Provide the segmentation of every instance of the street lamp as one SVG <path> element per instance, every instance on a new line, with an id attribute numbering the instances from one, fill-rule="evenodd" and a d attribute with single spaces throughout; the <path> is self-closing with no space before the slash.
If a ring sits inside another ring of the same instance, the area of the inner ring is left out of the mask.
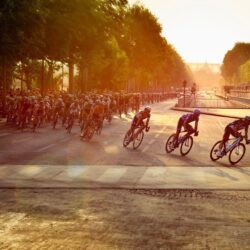
<path id="1" fill-rule="evenodd" d="M 184 104 L 183 105 L 185 109 L 185 93 L 187 84 L 186 80 L 183 81 L 184 95 Z"/>

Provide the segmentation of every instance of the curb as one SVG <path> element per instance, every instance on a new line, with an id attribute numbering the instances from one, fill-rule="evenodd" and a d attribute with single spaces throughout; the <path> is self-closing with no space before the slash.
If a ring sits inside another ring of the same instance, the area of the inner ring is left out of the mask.
<path id="1" fill-rule="evenodd" d="M 233 100 L 231 100 L 229 101 L 235 104 L 241 105 L 245 107 L 244 109 L 246 109 L 250 108 L 250 106 L 249 105 L 239 101 Z"/>
<path id="2" fill-rule="evenodd" d="M 224 115 L 215 113 L 207 112 L 202 112 L 201 110 L 201 114 L 213 116 L 220 117 L 229 118 L 236 119 L 240 119 L 244 117 L 234 116 Z M 171 110 L 185 112 L 193 112 L 194 109 L 192 109 L 178 108 L 172 107 Z"/>

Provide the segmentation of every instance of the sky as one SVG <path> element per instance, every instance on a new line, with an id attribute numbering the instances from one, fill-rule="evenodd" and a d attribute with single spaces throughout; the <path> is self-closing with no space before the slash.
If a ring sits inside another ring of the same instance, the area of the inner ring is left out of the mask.
<path id="1" fill-rule="evenodd" d="M 128 0 L 132 4 L 138 2 L 150 9 L 152 13 L 156 16 L 163 29 L 163 34 L 167 39 L 167 41 L 173 45 L 177 51 L 187 63 L 222 63 L 225 53 L 232 48 L 236 42 L 250 42 L 250 0 L 139 0 Z"/>

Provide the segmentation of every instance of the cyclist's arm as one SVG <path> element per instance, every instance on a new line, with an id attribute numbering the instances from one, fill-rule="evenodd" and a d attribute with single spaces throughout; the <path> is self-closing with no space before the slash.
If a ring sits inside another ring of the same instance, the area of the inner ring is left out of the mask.
<path id="1" fill-rule="evenodd" d="M 248 138 L 248 132 L 249 126 L 248 124 L 245 128 L 245 138 L 247 145 L 249 143 Z"/>
<path id="2" fill-rule="evenodd" d="M 199 131 L 198 130 L 198 124 L 199 120 L 196 120 L 195 123 L 195 132 Z"/>
<path id="3" fill-rule="evenodd" d="M 136 127 L 140 127 L 138 126 L 142 123 L 140 122 L 143 122 L 142 118 L 140 116 L 137 120 Z"/>
<path id="4" fill-rule="evenodd" d="M 187 119 L 183 122 L 183 126 L 184 130 L 188 130 L 187 129 L 188 120 Z"/>
<path id="5" fill-rule="evenodd" d="M 149 127 L 148 124 L 149 126 L 150 117 L 148 117 L 146 121 L 146 123 L 145 127 L 148 128 Z"/>
<path id="6" fill-rule="evenodd" d="M 241 136 L 241 133 L 237 130 L 236 126 L 233 126 L 231 127 L 234 133 L 234 136 L 237 138 Z"/>

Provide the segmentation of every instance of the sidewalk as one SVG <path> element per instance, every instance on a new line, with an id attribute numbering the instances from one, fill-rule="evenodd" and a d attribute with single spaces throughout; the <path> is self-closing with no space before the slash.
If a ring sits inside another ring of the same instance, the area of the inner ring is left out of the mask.
<path id="1" fill-rule="evenodd" d="M 216 167 L 212 166 L 200 167 L 177 166 L 165 167 L 116 166 L 63 166 L 53 165 L 49 166 L 27 165 L 6 165 L 0 167 L 0 188 L 66 188 L 79 189 L 83 188 L 94 189 L 102 188 L 111 189 L 186 189 L 225 190 L 250 190 L 250 167 Z"/>

